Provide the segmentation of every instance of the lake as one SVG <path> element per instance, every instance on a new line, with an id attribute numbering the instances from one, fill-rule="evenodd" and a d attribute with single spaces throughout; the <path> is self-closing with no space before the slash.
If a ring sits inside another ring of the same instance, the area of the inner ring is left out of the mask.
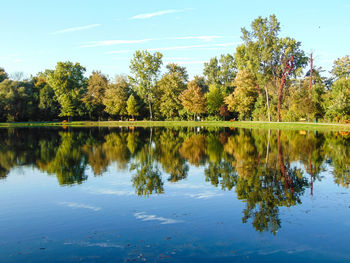
<path id="1" fill-rule="evenodd" d="M 346 132 L 329 132 L 192 127 L 188 128 L 24 128 L 0 129 L 0 262 L 274 262 L 350 262 L 350 134 Z"/>

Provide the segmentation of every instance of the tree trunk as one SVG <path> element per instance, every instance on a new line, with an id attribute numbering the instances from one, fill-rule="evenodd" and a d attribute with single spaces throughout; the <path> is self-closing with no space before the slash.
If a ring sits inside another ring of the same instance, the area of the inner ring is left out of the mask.
<path id="1" fill-rule="evenodd" d="M 280 110 L 281 106 L 282 99 L 283 93 L 283 89 L 285 82 L 285 77 L 283 74 L 281 81 L 279 89 L 278 97 L 277 114 L 277 121 L 280 122 L 281 120 Z"/>
<path id="2" fill-rule="evenodd" d="M 313 195 L 313 171 L 312 166 L 311 157 L 310 155 L 309 163 L 310 175 L 311 181 L 310 183 L 311 195 Z"/>
<path id="3" fill-rule="evenodd" d="M 149 103 L 149 107 L 150 115 L 150 120 L 153 120 L 152 110 L 152 106 L 150 101 Z"/>
<path id="4" fill-rule="evenodd" d="M 269 157 L 270 142 L 270 140 L 271 130 L 269 128 L 268 134 L 268 138 L 266 152 L 266 166 L 267 168 Z"/>
<path id="5" fill-rule="evenodd" d="M 268 117 L 269 122 L 271 122 L 270 108 L 269 101 L 268 87 L 265 83 L 266 98 L 267 105 Z"/>

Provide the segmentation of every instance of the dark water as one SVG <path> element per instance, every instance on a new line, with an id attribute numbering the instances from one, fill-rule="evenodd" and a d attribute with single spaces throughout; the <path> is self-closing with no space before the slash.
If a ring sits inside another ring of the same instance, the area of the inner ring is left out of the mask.
<path id="1" fill-rule="evenodd" d="M 153 128 L 73 129 L 35 128 L 29 129 L 0 129 L 0 262 L 274 262 L 350 262 L 350 136 L 345 132 L 327 133 L 302 131 L 185 128 L 177 129 Z"/>

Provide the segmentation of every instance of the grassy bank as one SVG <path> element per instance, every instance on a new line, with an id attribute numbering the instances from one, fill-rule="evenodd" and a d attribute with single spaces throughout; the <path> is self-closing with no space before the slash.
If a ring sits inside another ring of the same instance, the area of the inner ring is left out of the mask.
<path id="1" fill-rule="evenodd" d="M 198 122 L 192 121 L 103 121 L 99 122 L 87 121 L 74 121 L 69 123 L 55 122 L 28 122 L 6 123 L 0 123 L 0 127 L 48 127 L 52 126 L 87 127 L 116 127 L 123 126 L 146 127 L 195 127 L 199 126 L 204 127 L 235 127 L 248 128 L 271 129 L 305 130 L 323 130 L 346 131 L 350 131 L 350 124 L 317 123 L 285 122 L 280 123 L 274 122 L 270 123 L 266 122 L 236 121 L 238 122 L 220 121 L 202 121 Z"/>

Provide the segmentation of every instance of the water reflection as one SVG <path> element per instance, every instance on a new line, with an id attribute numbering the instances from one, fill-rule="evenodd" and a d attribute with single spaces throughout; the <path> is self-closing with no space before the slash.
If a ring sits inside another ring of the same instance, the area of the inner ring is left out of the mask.
<path id="1" fill-rule="evenodd" d="M 269 231 L 274 234 L 281 226 L 278 208 L 294 206 L 301 203 L 301 198 L 305 192 L 312 195 L 315 181 L 323 180 L 319 174 L 327 168 L 332 170 L 335 183 L 348 189 L 350 181 L 350 134 L 343 133 L 296 131 L 229 129 L 157 128 L 113 128 L 70 129 L 36 128 L 34 129 L 0 129 L 0 178 L 4 179 L 14 167 L 30 165 L 50 175 L 55 175 L 60 185 L 80 184 L 88 179 L 87 171 L 90 167 L 95 176 L 102 176 L 113 162 L 119 169 L 132 173 L 132 184 L 137 195 L 146 196 L 165 193 L 164 180 L 175 183 L 188 177 L 189 168 L 202 166 L 204 171 L 203 179 L 214 187 L 233 192 L 237 198 L 245 202 L 242 222 L 251 221 L 256 231 Z"/>

